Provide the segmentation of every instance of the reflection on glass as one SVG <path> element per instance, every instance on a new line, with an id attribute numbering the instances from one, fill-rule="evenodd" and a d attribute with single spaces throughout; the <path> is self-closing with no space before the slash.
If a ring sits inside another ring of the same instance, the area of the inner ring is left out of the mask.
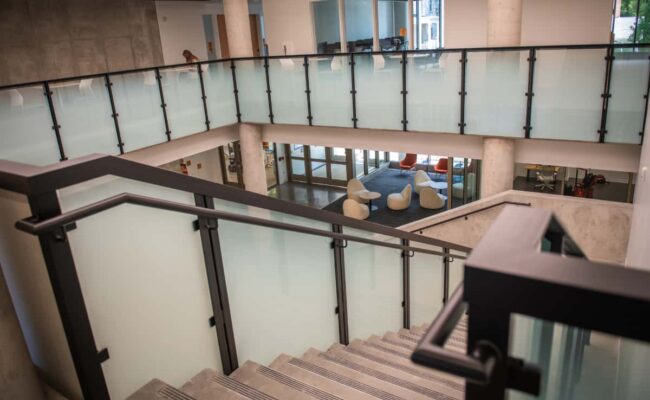
<path id="1" fill-rule="evenodd" d="M 362 176 L 365 174 L 364 169 L 364 150 L 360 149 L 355 149 L 354 152 L 354 164 L 355 174 L 358 178 L 358 176 Z"/>
<path id="2" fill-rule="evenodd" d="M 333 163 L 331 166 L 332 175 L 332 179 L 344 181 L 347 181 L 347 166 L 344 164 L 340 164 Z"/>
<path id="3" fill-rule="evenodd" d="M 336 147 L 332 148 L 332 160 L 334 161 L 345 162 L 347 158 L 346 153 L 346 149 L 344 148 L 339 147 Z"/>
<path id="4" fill-rule="evenodd" d="M 291 156 L 294 157 L 304 157 L 304 146 L 300 144 L 292 144 L 290 145 L 291 149 Z"/>
<path id="5" fill-rule="evenodd" d="M 312 161 L 311 164 L 312 171 L 312 175 L 313 177 L 322 178 L 327 178 L 327 164 L 324 162 L 316 161 Z"/>
<path id="6" fill-rule="evenodd" d="M 326 158 L 326 154 L 325 147 L 323 146 L 312 146 L 314 145 L 310 146 L 310 154 L 312 159 L 318 159 L 323 160 Z"/>
<path id="7" fill-rule="evenodd" d="M 304 160 L 300 159 L 291 159 L 291 163 L 292 173 L 294 175 L 301 176 L 305 176 L 305 164 Z"/>

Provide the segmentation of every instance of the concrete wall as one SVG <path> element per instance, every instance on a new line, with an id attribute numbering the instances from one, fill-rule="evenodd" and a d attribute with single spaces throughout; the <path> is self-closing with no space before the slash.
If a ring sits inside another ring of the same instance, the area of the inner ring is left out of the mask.
<path id="1" fill-rule="evenodd" d="M 162 54 L 155 9 L 153 0 L 99 0 L 89 1 L 67 0 L 3 0 L 0 9 L 0 85 L 120 70 L 141 67 L 147 67 L 162 64 Z"/>
<path id="2" fill-rule="evenodd" d="M 402 227 L 401 228 L 411 231 L 435 223 L 448 220 L 453 217 L 504 201 L 531 203 L 532 207 L 551 209 L 570 235 L 591 260 L 621 264 L 625 262 L 633 208 L 631 204 L 579 198 L 511 190 L 469 204 Z M 424 230 L 424 235 L 472 247 L 477 244 L 504 206 L 499 206 L 473 214 L 465 218 L 459 218 Z"/>
<path id="3" fill-rule="evenodd" d="M 523 0 L 522 17 L 521 45 L 583 44 L 594 43 L 609 43 L 612 4 L 612 0 Z M 444 46 L 448 48 L 469 47 L 483 47 L 487 45 L 487 0 L 456 0 L 445 2 L 444 11 Z"/>

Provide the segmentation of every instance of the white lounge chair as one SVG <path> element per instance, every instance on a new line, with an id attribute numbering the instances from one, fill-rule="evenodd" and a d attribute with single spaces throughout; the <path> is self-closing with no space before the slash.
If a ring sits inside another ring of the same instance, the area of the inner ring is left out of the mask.
<path id="1" fill-rule="evenodd" d="M 357 179 L 351 179 L 347 185 L 347 193 L 348 199 L 352 199 L 359 203 L 365 203 L 369 202 L 359 197 L 359 193 L 368 192 L 368 191 L 365 187 L 362 182 Z"/>
<path id="2" fill-rule="evenodd" d="M 424 187 L 420 192 L 419 199 L 420 203 L 420 207 L 428 209 L 438 209 L 443 208 L 445 204 L 445 200 L 441 197 L 439 195 L 435 189 L 428 187 Z"/>
<path id="3" fill-rule="evenodd" d="M 343 203 L 343 214 L 348 217 L 363 220 L 368 218 L 369 214 L 369 209 L 367 205 L 359 203 L 352 199 L 346 199 Z"/>
<path id="4" fill-rule="evenodd" d="M 412 188 L 411 184 L 407 184 L 403 190 L 399 193 L 393 193 L 388 195 L 387 200 L 387 208 L 394 210 L 403 210 L 409 207 L 411 200 L 412 192 Z"/>

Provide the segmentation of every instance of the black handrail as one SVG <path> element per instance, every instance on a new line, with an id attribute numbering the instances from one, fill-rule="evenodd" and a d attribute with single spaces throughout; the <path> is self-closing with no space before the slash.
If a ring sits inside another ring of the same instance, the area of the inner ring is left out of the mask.
<path id="1" fill-rule="evenodd" d="M 133 204 L 152 208 L 184 213 L 212 219 L 219 219 L 284 230 L 346 241 L 351 241 L 378 246 L 439 256 L 451 256 L 465 260 L 464 256 L 404 245 L 397 244 L 340 233 L 254 217 L 209 209 L 130 193 L 123 193 L 87 205 L 45 220 L 36 222 L 32 217 L 18 221 L 15 225 L 17 229 L 33 235 L 40 235 L 123 204 Z"/>
<path id="2" fill-rule="evenodd" d="M 422 235 L 423 230 L 442 224 L 453 221 L 460 218 L 466 218 L 471 215 L 502 205 L 511 205 L 526 206 L 530 207 L 532 205 L 529 201 L 528 203 L 524 202 L 502 201 L 497 203 L 455 216 L 442 221 L 437 222 L 426 226 L 411 230 L 411 232 L 418 232 Z"/>
<path id="3" fill-rule="evenodd" d="M 44 167 L 39 167 L 10 161 L 0 160 L 0 188 L 32 196 L 50 192 L 97 178 L 110 175 L 220 199 L 303 217 L 331 224 L 337 224 L 347 227 L 449 249 L 467 253 L 471 248 L 366 221 L 350 218 L 338 213 L 318 209 L 281 200 L 193 177 L 113 156 L 99 155 L 90 155 Z"/>

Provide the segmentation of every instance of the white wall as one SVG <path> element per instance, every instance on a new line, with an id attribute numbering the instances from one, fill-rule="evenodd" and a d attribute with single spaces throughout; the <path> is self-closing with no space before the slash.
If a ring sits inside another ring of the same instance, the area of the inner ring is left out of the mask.
<path id="1" fill-rule="evenodd" d="M 270 55 L 280 55 L 284 54 L 284 46 L 286 46 L 287 54 L 298 54 L 315 53 L 316 49 L 315 36 L 311 1 L 307 0 L 263 0 L 263 10 L 267 43 Z"/>
<path id="2" fill-rule="evenodd" d="M 181 164 L 181 159 L 186 165 L 187 171 L 187 175 L 198 178 L 211 181 L 217 183 L 223 183 L 221 172 L 221 167 L 218 147 L 204 152 L 184 157 L 178 160 L 167 163 L 160 166 L 161 168 L 173 171 L 178 173 L 182 173 Z"/>
<path id="3" fill-rule="evenodd" d="M 600 43 L 609 43 L 609 38 L 612 4 L 612 0 L 523 0 L 521 45 L 579 44 Z M 448 48 L 471 47 L 483 47 L 487 45 L 487 0 L 446 0 L 444 8 L 444 45 Z"/>
<path id="4" fill-rule="evenodd" d="M 646 140 L 642 148 L 636 183 L 634 198 L 634 210 L 630 234 L 630 240 L 628 248 L 626 264 L 632 266 L 638 267 L 646 269 L 650 269 L 650 247 L 648 245 L 650 234 L 650 178 L 648 175 L 650 167 L 650 143 Z M 650 120 L 647 120 L 645 128 L 645 135 L 650 135 Z"/>

